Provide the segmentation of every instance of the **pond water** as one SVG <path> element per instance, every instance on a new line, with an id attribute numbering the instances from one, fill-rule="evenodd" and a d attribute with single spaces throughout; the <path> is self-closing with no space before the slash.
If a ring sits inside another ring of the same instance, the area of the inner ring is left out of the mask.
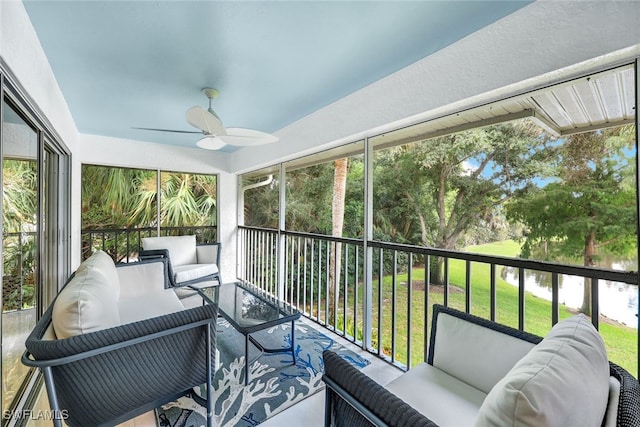
<path id="1" fill-rule="evenodd" d="M 638 320 L 636 316 L 638 312 L 638 287 L 618 282 L 600 281 L 599 288 L 599 306 L 601 315 L 634 328 L 638 328 Z M 560 287 L 559 292 L 559 299 L 560 303 L 572 308 L 581 308 L 583 300 L 584 279 L 578 276 L 560 275 L 559 280 Z M 550 301 L 552 297 L 551 286 L 551 273 L 529 271 L 525 271 L 525 291 Z M 502 277 L 510 284 L 516 287 L 518 286 L 518 269 L 509 267 L 503 267 Z M 626 266 L 615 262 L 611 267 L 616 270 L 624 270 Z"/>

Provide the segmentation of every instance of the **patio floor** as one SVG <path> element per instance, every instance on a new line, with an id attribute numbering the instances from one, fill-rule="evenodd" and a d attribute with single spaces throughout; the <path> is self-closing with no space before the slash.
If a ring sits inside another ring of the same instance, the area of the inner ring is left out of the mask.
<path id="1" fill-rule="evenodd" d="M 277 427 L 285 425 L 303 425 L 307 427 L 319 427 L 324 426 L 324 410 L 325 392 L 319 392 L 307 398 L 290 408 L 260 424 L 261 426 L 270 427 Z M 366 367 L 361 370 L 379 383 L 385 385 L 403 373 L 401 370 L 364 351 L 350 342 L 338 336 L 337 341 L 353 351 L 367 358 L 371 363 Z M 337 335 L 311 321 L 301 318 L 302 321 L 326 334 L 335 338 Z"/>
<path id="2" fill-rule="evenodd" d="M 319 392 L 305 399 L 262 423 L 261 426 L 270 427 L 279 427 L 285 425 L 303 425 L 307 427 L 320 427 L 324 425 L 324 402 L 325 396 L 324 392 Z M 361 370 L 378 382 L 384 385 L 401 375 L 402 371 L 364 351 L 352 343 L 307 319 L 301 317 L 299 321 L 319 330 L 325 334 L 330 335 L 339 343 L 368 359 L 372 363 Z M 157 427 L 156 418 L 154 412 L 149 412 L 118 426 L 119 427 Z M 36 406 L 35 411 L 48 409 L 48 403 L 43 390 Z M 31 420 L 26 424 L 31 427 L 48 427 L 52 425 L 51 421 Z"/>

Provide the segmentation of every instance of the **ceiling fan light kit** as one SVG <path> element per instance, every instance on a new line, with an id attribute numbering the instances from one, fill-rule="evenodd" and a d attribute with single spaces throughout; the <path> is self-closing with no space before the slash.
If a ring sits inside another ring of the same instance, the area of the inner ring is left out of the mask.
<path id="1" fill-rule="evenodd" d="M 219 137 L 206 136 L 195 143 L 196 145 L 201 148 L 209 150 L 218 150 L 222 148 L 226 145 Z"/>
<path id="2" fill-rule="evenodd" d="M 186 121 L 191 125 L 199 129 L 206 136 L 195 143 L 200 148 L 211 150 L 218 150 L 227 145 L 236 146 L 252 146 L 276 142 L 278 138 L 270 134 L 256 130 L 240 128 L 225 128 L 221 120 L 211 107 L 212 100 L 218 97 L 219 93 L 216 89 L 210 88 L 205 88 L 201 90 L 209 100 L 209 106 L 206 110 L 199 106 L 195 106 L 187 110 L 186 115 Z M 166 129 L 139 128 L 137 129 L 183 133 L 189 132 Z"/>

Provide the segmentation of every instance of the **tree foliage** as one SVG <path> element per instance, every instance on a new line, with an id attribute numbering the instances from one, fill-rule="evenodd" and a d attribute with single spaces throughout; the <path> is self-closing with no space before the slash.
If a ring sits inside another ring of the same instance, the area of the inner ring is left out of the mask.
<path id="1" fill-rule="evenodd" d="M 527 228 L 523 248 L 523 256 L 529 257 L 535 254 L 536 258 L 555 259 L 560 257 L 583 258 L 585 266 L 595 266 L 598 255 L 609 254 L 626 255 L 636 245 L 636 198 L 634 153 L 632 147 L 634 140 L 632 126 L 571 135 L 561 143 L 548 148 L 552 161 L 547 178 L 547 184 L 543 186 L 530 185 L 519 190 L 517 195 L 507 207 L 510 220 L 523 222 Z M 545 248 L 544 253 L 536 249 Z"/>
<path id="2" fill-rule="evenodd" d="M 155 227 L 159 222 L 161 226 L 191 226 L 216 224 L 216 176 L 167 172 L 161 172 L 160 215 L 158 219 L 157 206 L 158 200 L 157 173 L 149 170 L 83 165 L 82 174 L 82 220 L 84 229 L 109 228 Z"/>
<path id="3" fill-rule="evenodd" d="M 518 196 L 507 208 L 511 219 L 525 224 L 527 232 L 523 247 L 523 256 L 555 260 L 562 258 L 582 258 L 584 266 L 592 267 L 597 265 L 598 258 L 606 254 L 627 255 L 636 248 L 637 241 L 636 218 L 637 213 L 634 152 L 635 132 L 632 126 L 571 135 L 559 144 L 549 148 L 553 162 L 548 184 L 541 186 L 529 186 L 520 190 Z M 584 296 L 581 311 L 589 314 L 591 310 L 590 280 L 585 277 Z"/>
<path id="4" fill-rule="evenodd" d="M 403 242 L 448 249 L 458 249 L 469 231 L 482 224 L 486 228 L 505 223 L 501 219 L 501 206 L 518 189 L 530 182 L 547 165 L 539 149 L 545 145 L 544 137 L 528 121 L 514 124 L 502 124 L 435 138 L 382 151 L 376 157 L 374 184 L 376 201 L 374 211 L 376 228 L 381 234 L 394 237 Z"/>
<path id="5" fill-rule="evenodd" d="M 333 232 L 332 212 L 335 165 L 332 161 L 289 171 L 286 175 L 286 205 L 285 222 L 287 230 L 329 235 Z M 362 235 L 364 213 L 363 164 L 361 157 L 351 157 L 348 162 L 344 200 L 343 235 L 347 237 L 358 237 Z M 251 189 L 244 193 L 245 225 L 269 228 L 278 228 L 279 196 L 279 180 L 275 177 L 270 184 Z M 262 177 L 256 180 L 247 180 L 243 185 L 250 185 L 266 178 Z"/>
<path id="6" fill-rule="evenodd" d="M 635 247 L 635 168 L 631 158 L 633 154 L 634 128 L 627 127 L 571 136 L 563 140 L 553 140 L 531 121 L 523 120 L 489 126 L 376 151 L 373 165 L 374 213 L 374 239 L 448 249 L 459 249 L 467 245 L 520 237 L 525 233 L 523 256 L 540 258 L 535 250 L 541 247 L 547 248 L 546 259 L 560 260 L 559 256 L 584 256 L 588 229 L 597 233 L 596 249 L 618 254 Z M 334 163 L 325 163 L 286 172 L 286 229 L 331 235 L 334 176 Z M 364 204 L 363 161 L 353 156 L 349 161 L 344 211 L 344 236 L 362 237 Z M 278 208 L 278 192 L 266 189 L 258 196 L 247 196 L 245 206 L 252 218 L 269 217 L 277 226 Z M 591 265 L 598 255 L 594 251 L 589 261 L 585 265 Z"/>
<path id="7" fill-rule="evenodd" d="M 29 231 L 36 231 L 37 219 L 37 191 L 38 185 L 37 162 L 21 160 L 3 159 L 3 228 L 6 233 Z"/>
<path id="8" fill-rule="evenodd" d="M 38 170 L 37 162 L 33 160 L 10 159 L 6 158 L 3 161 L 3 230 L 4 234 L 3 239 L 3 311 L 13 310 L 35 306 L 34 294 L 37 271 L 37 256 L 36 248 L 38 225 L 37 217 L 38 213 Z"/>

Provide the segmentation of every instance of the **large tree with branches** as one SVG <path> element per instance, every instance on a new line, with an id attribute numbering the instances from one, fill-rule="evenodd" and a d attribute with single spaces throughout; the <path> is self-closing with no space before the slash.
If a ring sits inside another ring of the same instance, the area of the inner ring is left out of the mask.
<path id="1" fill-rule="evenodd" d="M 464 234 L 480 223 L 490 224 L 493 217 L 500 214 L 501 207 L 512 195 L 515 190 L 524 186 L 540 173 L 545 167 L 544 151 L 545 139 L 537 127 L 528 121 L 522 121 L 491 126 L 434 138 L 392 149 L 377 159 L 376 169 L 379 182 L 385 182 L 384 189 L 380 189 L 377 195 L 376 206 L 379 215 L 391 219 L 389 223 L 402 227 L 391 231 L 404 237 L 404 241 L 450 250 L 459 248 Z M 443 283 L 442 259 L 437 259 L 431 270 L 431 283 Z M 382 224 L 381 229 L 389 233 L 389 227 Z M 394 217 L 402 218 L 397 222 Z"/>
<path id="2" fill-rule="evenodd" d="M 635 130 L 633 126 L 622 127 L 572 135 L 549 148 L 552 172 L 546 185 L 531 185 L 519 191 L 518 195 L 508 207 L 509 218 L 525 223 L 527 233 L 523 248 L 523 256 L 554 260 L 564 257 L 569 258 L 582 258 L 584 266 L 592 267 L 597 265 L 598 258 L 605 254 L 626 255 L 636 248 L 636 202 L 634 150 Z M 591 294 L 590 279 L 585 278 L 585 289 L 581 312 L 591 314 Z"/>

